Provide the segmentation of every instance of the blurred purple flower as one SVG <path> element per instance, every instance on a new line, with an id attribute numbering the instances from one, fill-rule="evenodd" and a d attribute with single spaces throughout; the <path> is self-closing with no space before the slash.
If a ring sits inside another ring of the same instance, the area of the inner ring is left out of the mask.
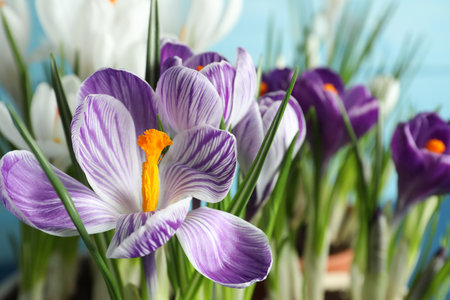
<path id="1" fill-rule="evenodd" d="M 264 164 L 254 193 L 247 206 L 247 218 L 250 219 L 257 211 L 271 193 L 277 180 L 279 168 L 286 152 L 295 135 L 298 133 L 297 139 L 294 150 L 294 155 L 297 153 L 305 138 L 306 132 L 306 126 L 302 110 L 296 101 L 291 97 L 289 101 L 274 140 Z M 233 130 L 237 140 L 238 150 L 238 159 L 242 170 L 245 174 L 249 169 L 255 157 L 284 97 L 285 92 L 279 91 L 265 94 L 258 102 L 253 102 L 249 111 L 243 119 Z"/>
<path id="2" fill-rule="evenodd" d="M 450 125 L 444 121 L 436 113 L 421 113 L 408 122 L 399 124 L 394 133 L 391 144 L 392 156 L 398 175 L 398 196 L 396 212 L 396 216 L 402 216 L 415 203 L 433 195 L 450 193 Z"/>
<path id="3" fill-rule="evenodd" d="M 323 165 L 325 166 L 333 155 L 350 140 L 342 116 L 338 101 L 342 101 L 347 113 L 354 131 L 357 137 L 361 137 L 377 122 L 378 118 L 379 103 L 376 99 L 372 97 L 368 88 L 362 85 L 356 85 L 344 91 L 344 85 L 339 76 L 331 70 L 326 68 L 319 68 L 305 72 L 297 81 L 294 90 L 292 94 L 299 103 L 305 114 L 312 108 L 314 108 L 317 116 L 322 154 Z M 307 139 L 312 143 L 313 133 L 309 122 Z"/>
<path id="4" fill-rule="evenodd" d="M 225 212 L 204 207 L 189 211 L 192 197 L 209 202 L 217 202 L 223 199 L 229 191 L 236 168 L 236 139 L 230 134 L 207 125 L 199 126 L 180 133 L 173 138 L 173 143 L 167 135 L 154 129 L 156 125 L 156 97 L 149 85 L 129 72 L 107 69 L 95 73 L 83 83 L 78 96 L 80 103 L 75 113 L 71 127 L 74 153 L 84 172 L 93 191 L 56 168 L 54 170 L 69 192 L 84 224 L 90 234 L 116 229 L 106 255 L 112 258 L 125 258 L 149 256 L 176 234 L 186 254 L 193 265 L 201 274 L 222 285 L 241 289 L 266 278 L 272 263 L 271 252 L 267 237 L 261 230 L 237 217 Z M 27 151 L 13 151 L 5 155 L 0 162 L 0 184 L 1 200 L 8 210 L 25 223 L 48 233 L 61 236 L 77 235 L 76 230 L 63 205 L 33 154 Z M 161 150 L 172 144 L 166 154 L 161 159 Z"/>

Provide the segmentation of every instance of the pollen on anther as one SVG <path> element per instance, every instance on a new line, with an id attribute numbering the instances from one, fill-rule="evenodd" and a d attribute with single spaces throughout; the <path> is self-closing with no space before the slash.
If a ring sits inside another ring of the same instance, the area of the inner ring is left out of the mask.
<path id="1" fill-rule="evenodd" d="M 425 148 L 429 151 L 435 153 L 440 154 L 444 153 L 446 149 L 444 142 L 438 139 L 431 139 L 426 143 Z"/>
<path id="2" fill-rule="evenodd" d="M 338 94 L 338 92 L 333 84 L 329 83 L 325 83 L 323 86 L 323 89 L 326 91 L 331 92 L 335 94 Z"/>
<path id="3" fill-rule="evenodd" d="M 260 84 L 259 95 L 262 96 L 267 93 L 269 88 L 267 83 L 265 82 L 261 82 Z"/>
<path id="4" fill-rule="evenodd" d="M 196 67 L 197 71 L 201 71 L 204 67 L 205 66 L 199 65 Z"/>

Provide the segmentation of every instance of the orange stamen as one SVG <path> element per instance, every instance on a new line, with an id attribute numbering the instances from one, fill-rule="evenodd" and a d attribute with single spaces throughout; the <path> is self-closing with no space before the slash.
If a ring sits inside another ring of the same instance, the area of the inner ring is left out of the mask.
<path id="1" fill-rule="evenodd" d="M 161 153 L 165 147 L 172 145 L 172 142 L 168 136 L 163 132 L 154 129 L 146 130 L 144 134 L 139 136 L 137 144 L 146 152 L 146 160 L 143 164 L 142 173 L 142 191 L 143 199 L 142 208 L 144 212 L 154 211 L 157 207 L 159 194 L 159 175 L 158 164 L 161 158 Z"/>
<path id="2" fill-rule="evenodd" d="M 201 71 L 204 67 L 204 66 L 199 65 L 196 67 L 197 71 Z"/>
<path id="3" fill-rule="evenodd" d="M 445 152 L 446 148 L 445 144 L 442 141 L 438 139 L 431 139 L 426 143 L 425 147 L 428 151 L 439 154 L 441 154 Z"/>
<path id="4" fill-rule="evenodd" d="M 117 0 L 109 0 L 110 3 L 115 4 Z"/>
<path id="5" fill-rule="evenodd" d="M 329 83 L 327 83 L 323 85 L 323 89 L 326 91 L 331 92 L 335 94 L 338 94 L 338 92 L 333 84 Z"/>
<path id="6" fill-rule="evenodd" d="M 260 83 L 259 95 L 262 96 L 267 93 L 269 88 L 267 83 L 263 82 Z"/>

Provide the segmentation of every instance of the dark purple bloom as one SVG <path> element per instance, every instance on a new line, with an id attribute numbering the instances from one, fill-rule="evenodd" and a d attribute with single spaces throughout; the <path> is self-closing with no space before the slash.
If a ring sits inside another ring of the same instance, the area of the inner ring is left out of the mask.
<path id="1" fill-rule="evenodd" d="M 399 124 L 394 133 L 391 144 L 392 156 L 398 175 L 398 196 L 396 214 L 401 215 L 405 213 L 411 205 L 428 197 L 434 195 L 450 193 L 450 125 L 444 121 L 436 113 L 421 113 L 408 122 Z"/>
<path id="2" fill-rule="evenodd" d="M 371 96 L 370 91 L 364 85 L 357 85 L 345 90 L 344 85 L 340 78 L 336 73 L 329 69 L 323 68 L 319 68 L 305 72 L 297 81 L 292 95 L 297 99 L 305 114 L 313 107 L 316 113 L 321 144 L 323 165 L 326 165 L 330 158 L 342 147 L 350 141 L 342 116 L 340 107 L 338 101 L 342 101 L 354 130 L 357 137 L 364 135 L 377 121 L 378 117 L 379 104 L 377 100 Z M 313 131 L 308 128 L 308 138 L 311 143 Z"/>
<path id="3" fill-rule="evenodd" d="M 286 91 L 288 88 L 294 72 L 292 69 L 286 68 L 280 68 L 282 69 L 277 68 L 272 70 L 267 73 L 263 74 L 260 86 L 260 96 L 264 96 L 267 92 L 282 91 Z"/>

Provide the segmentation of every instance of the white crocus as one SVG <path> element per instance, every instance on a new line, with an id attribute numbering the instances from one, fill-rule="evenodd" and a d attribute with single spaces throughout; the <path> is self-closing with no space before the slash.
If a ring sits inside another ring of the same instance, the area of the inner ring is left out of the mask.
<path id="1" fill-rule="evenodd" d="M 392 76 L 388 75 L 378 75 L 371 81 L 370 85 L 370 89 L 375 98 L 379 99 L 382 106 L 382 111 L 383 115 L 388 115 L 395 107 L 398 101 L 400 94 L 400 85 L 399 81 Z"/>
<path id="2" fill-rule="evenodd" d="M 37 88 L 32 98 L 31 111 L 31 121 L 34 135 L 37 142 L 44 154 L 53 164 L 62 169 L 67 168 L 70 164 L 70 160 L 65 138 L 54 91 L 47 83 L 41 83 Z M 25 141 L 15 127 L 6 107 L 4 103 L 0 101 L 0 133 L 5 137 L 18 149 L 29 149 Z M 69 75 L 62 78 L 62 84 L 65 91 L 68 103 L 72 112 L 74 112 L 77 104 L 76 95 L 81 83 L 79 79 L 73 75 Z"/>
<path id="3" fill-rule="evenodd" d="M 232 29 L 239 19 L 242 10 L 243 0 L 165 0 L 158 2 L 162 35 L 166 37 L 175 37 L 190 47 L 196 52 L 202 52 L 222 38 Z"/>
<path id="4" fill-rule="evenodd" d="M 3 12 L 7 21 L 18 49 L 22 56 L 25 54 L 28 44 L 30 33 L 30 22 L 28 6 L 25 0 L 0 0 L 0 8 Z M 4 27 L 2 22 L 0 22 L 0 51 L 1 55 L 0 64 L 0 84 L 6 89 L 13 99 L 20 100 L 23 98 L 21 93 L 18 69 L 13 56 L 10 45 L 8 41 Z M 18 104 L 23 103 L 23 101 L 19 101 Z"/>
<path id="5" fill-rule="evenodd" d="M 36 7 L 39 20 L 51 44 L 54 51 L 62 46 L 66 58 L 74 66 L 78 54 L 79 61 L 79 76 L 84 79 L 98 69 L 104 67 L 124 68 L 137 74 L 143 76 L 145 71 L 145 59 L 147 28 L 150 0 L 36 0 Z"/>

